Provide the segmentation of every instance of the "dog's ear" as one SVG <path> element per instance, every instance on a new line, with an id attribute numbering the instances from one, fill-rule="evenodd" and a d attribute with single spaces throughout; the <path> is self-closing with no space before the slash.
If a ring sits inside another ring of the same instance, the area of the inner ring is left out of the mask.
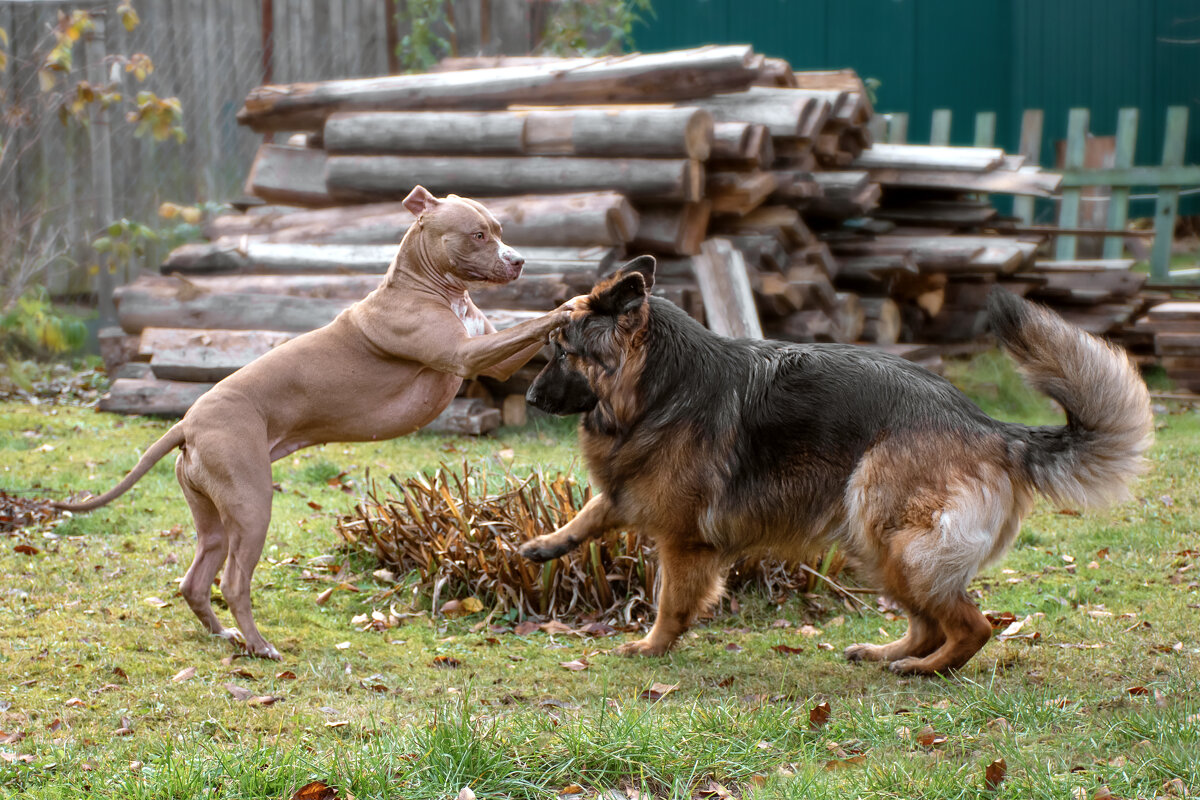
<path id="1" fill-rule="evenodd" d="M 647 291 L 653 289 L 656 265 L 656 261 L 654 257 L 650 255 L 642 255 L 624 264 L 619 268 L 619 272 L 626 274 L 636 272 L 643 276 L 645 287 Z"/>
<path id="2" fill-rule="evenodd" d="M 408 210 L 416 217 L 420 217 L 422 213 L 431 210 L 441 202 L 435 196 L 422 186 L 416 185 L 403 202 L 404 206 Z"/>
<path id="3" fill-rule="evenodd" d="M 589 298 L 588 307 L 591 312 L 603 315 L 618 316 L 637 310 L 647 300 L 648 290 L 645 279 L 640 271 L 627 273 L 621 271 L 613 278 L 611 284 L 593 293 Z"/>

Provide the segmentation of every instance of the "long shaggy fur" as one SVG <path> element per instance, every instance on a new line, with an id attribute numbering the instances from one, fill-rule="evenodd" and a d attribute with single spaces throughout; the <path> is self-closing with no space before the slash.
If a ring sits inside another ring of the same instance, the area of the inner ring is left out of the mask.
<path id="1" fill-rule="evenodd" d="M 643 256 L 597 287 L 555 339 L 555 355 L 528 391 L 531 403 L 553 413 L 581 413 L 580 435 L 584 456 L 600 492 L 570 524 L 526 544 L 521 553 L 538 561 L 552 558 L 613 527 L 639 527 L 657 542 L 663 579 L 658 617 L 647 639 L 625 646 L 625 653 L 663 653 L 718 591 L 727 567 L 740 556 L 765 553 L 796 558 L 836 543 L 865 577 L 907 609 L 911 628 L 905 638 L 888 645 L 853 645 L 848 658 L 886 661 L 897 672 L 931 673 L 959 667 L 986 643 L 992 630 L 965 590 L 973 575 L 1008 548 L 1039 491 L 1066 505 L 1090 506 L 1127 496 L 1129 480 L 1141 470 L 1153 430 L 1148 393 L 1124 355 L 1045 310 L 1000 290 L 989 299 L 992 327 L 1033 383 L 1063 405 L 1068 422 L 1061 426 L 1033 427 L 993 420 L 946 380 L 899 358 L 854 346 L 733 340 L 712 333 L 665 300 L 649 297 L 654 261 Z"/>

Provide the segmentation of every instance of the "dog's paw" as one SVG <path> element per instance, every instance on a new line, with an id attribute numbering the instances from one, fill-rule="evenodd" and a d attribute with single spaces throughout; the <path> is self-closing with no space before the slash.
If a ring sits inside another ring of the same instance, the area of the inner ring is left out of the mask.
<path id="1" fill-rule="evenodd" d="M 619 655 L 628 657 L 639 656 L 650 656 L 654 657 L 664 655 L 670 647 L 668 646 L 657 645 L 647 638 L 623 644 L 614 649 L 614 652 Z"/>
<path id="2" fill-rule="evenodd" d="M 845 648 L 844 652 L 844 656 L 847 660 L 852 662 L 869 661 L 877 661 L 882 659 L 879 653 L 879 646 L 871 644 L 853 644 Z"/>
<path id="3" fill-rule="evenodd" d="M 261 646 L 254 648 L 247 648 L 248 652 L 254 657 L 277 661 L 281 661 L 282 657 L 275 647 L 269 643 L 264 642 Z"/>
<path id="4" fill-rule="evenodd" d="M 920 675 L 931 676 L 937 674 L 938 671 L 930 668 L 927 659 L 912 657 L 906 657 L 890 662 L 887 666 L 888 670 L 898 675 Z"/>
<path id="5" fill-rule="evenodd" d="M 538 537 L 523 544 L 518 551 L 523 558 L 539 563 L 545 562 L 564 555 L 570 549 L 544 540 L 548 537 Z"/>
<path id="6" fill-rule="evenodd" d="M 245 638 L 239 629 L 227 627 L 213 633 L 214 635 L 227 641 L 239 649 L 246 650 L 246 645 Z"/>

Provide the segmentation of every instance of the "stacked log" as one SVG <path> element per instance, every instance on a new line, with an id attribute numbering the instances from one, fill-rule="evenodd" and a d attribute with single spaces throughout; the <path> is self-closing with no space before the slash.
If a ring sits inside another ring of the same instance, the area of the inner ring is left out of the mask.
<path id="1" fill-rule="evenodd" d="M 502 58 L 448 60 L 430 74 L 255 88 L 238 118 L 256 131 L 293 134 L 261 145 L 247 178 L 245 211 L 216 217 L 206 225 L 207 242 L 180 247 L 162 264 L 162 277 L 144 278 L 120 291 L 118 311 L 128 349 L 139 359 L 106 407 L 178 414 L 211 383 L 295 334 L 319 326 L 374 288 L 414 219 L 399 201 L 418 183 L 438 194 L 456 193 L 483 201 L 503 225 L 505 239 L 527 257 L 524 276 L 508 286 L 472 290 L 472 296 L 499 327 L 544 312 L 590 286 L 627 257 L 650 252 L 660 261 L 654 291 L 726 335 L 870 343 L 938 369 L 942 354 L 970 349 L 982 340 L 985 296 L 997 284 L 1057 306 L 1092 330 L 1139 338 L 1152 352 L 1154 337 L 1135 328 L 1141 282 L 1124 262 L 1039 262 L 1034 258 L 1045 233 L 1016 229 L 986 199 L 990 193 L 1051 197 L 1060 179 L 997 149 L 871 144 L 869 93 L 852 71 L 794 72 L 781 60 L 763 58 L 744 45 L 598 59 Z M 540 365 L 535 361 L 506 382 L 469 383 L 442 428 L 472 432 L 525 418 L 522 394 Z"/>
<path id="2" fill-rule="evenodd" d="M 1200 302 L 1192 301 L 1169 300 L 1153 306 L 1133 326 L 1134 331 L 1152 337 L 1154 352 L 1167 375 L 1183 390 L 1200 393 Z"/>

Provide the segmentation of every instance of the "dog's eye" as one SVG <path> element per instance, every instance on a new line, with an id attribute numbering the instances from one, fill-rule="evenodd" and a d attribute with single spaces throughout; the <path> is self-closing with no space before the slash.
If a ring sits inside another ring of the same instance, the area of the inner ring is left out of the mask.
<path id="1" fill-rule="evenodd" d="M 474 237 L 478 240 L 484 240 L 485 238 L 485 234 L 481 232 L 475 232 Z"/>

